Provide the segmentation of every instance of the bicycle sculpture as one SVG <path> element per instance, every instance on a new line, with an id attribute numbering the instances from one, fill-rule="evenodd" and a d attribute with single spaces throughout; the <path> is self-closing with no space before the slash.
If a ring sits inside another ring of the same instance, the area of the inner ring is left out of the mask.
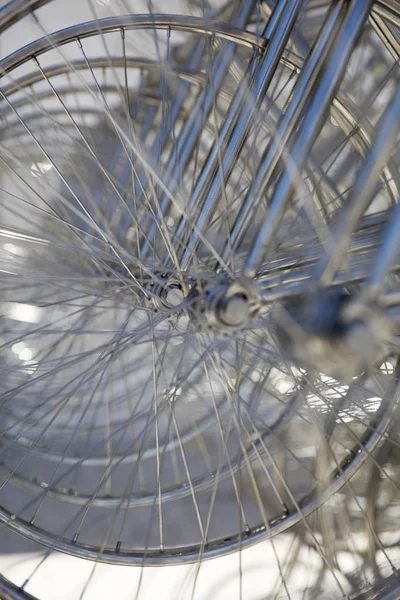
<path id="1" fill-rule="evenodd" d="M 1 51 L 0 70 L 0 246 L 1 276 L 0 523 L 41 546 L 43 554 L 38 567 L 17 584 L 7 572 L 0 582 L 5 598 L 26 598 L 52 550 L 110 565 L 197 565 L 192 587 L 183 598 L 200 598 L 197 586 L 200 566 L 206 559 L 239 553 L 263 540 L 271 546 L 278 584 L 261 590 L 262 598 L 349 598 L 362 592 L 380 598 L 399 598 L 398 555 L 398 452 L 400 260 L 400 92 L 400 6 L 398 0 L 150 1 L 119 0 L 78 2 L 15 0 L 0 8 Z M 319 573 L 306 587 L 292 573 L 300 565 L 318 564 Z M 246 570 L 237 570 L 239 598 L 256 598 L 254 591 L 243 592 Z M 347 569 L 340 557 L 345 552 L 361 561 Z M 283 539 L 293 540 L 290 557 L 278 546 Z M 76 598 L 88 593 L 89 577 Z"/>

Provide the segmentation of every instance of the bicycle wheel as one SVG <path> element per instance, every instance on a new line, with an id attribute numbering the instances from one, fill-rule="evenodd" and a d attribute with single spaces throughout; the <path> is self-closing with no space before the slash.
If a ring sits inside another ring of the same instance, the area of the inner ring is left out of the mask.
<path id="1" fill-rule="evenodd" d="M 24 535 L 75 555 L 118 564 L 182 562 L 237 550 L 301 522 L 350 478 L 378 444 L 397 407 L 397 355 L 384 336 L 367 356 L 339 361 L 335 347 L 326 361 L 309 349 L 304 361 L 285 324 L 278 323 L 290 353 L 282 353 L 275 336 L 276 321 L 270 303 L 278 298 L 296 326 L 304 317 L 301 308 L 287 304 L 286 297 L 308 295 L 327 226 L 342 213 L 356 170 L 374 148 L 376 122 L 394 115 L 392 106 L 394 60 L 376 29 L 364 29 L 368 11 L 357 3 L 334 3 L 310 40 L 308 5 L 298 2 L 278 3 L 263 33 L 261 12 L 250 18 L 252 3 L 243 6 L 243 22 L 253 21 L 248 30 L 194 18 L 151 15 L 120 17 L 78 25 L 43 38 L 2 61 L 3 256 L 4 355 L 2 409 L 2 521 Z M 341 259 L 336 285 L 351 297 L 368 271 L 387 213 L 397 194 L 396 161 L 385 146 L 378 215 L 358 221 L 350 258 Z M 369 91 L 356 86 L 360 53 L 381 71 L 375 100 L 366 117 L 364 103 Z M 332 74 L 333 90 L 318 91 L 324 72 Z M 50 523 L 49 513 L 63 502 L 63 518 Z M 265 182 L 275 195 L 267 207 Z M 297 195 L 284 215 L 292 186 Z M 343 65 L 351 55 L 353 59 L 343 76 Z M 304 53 L 307 37 L 315 46 Z M 255 282 L 240 278 L 243 269 Z"/>

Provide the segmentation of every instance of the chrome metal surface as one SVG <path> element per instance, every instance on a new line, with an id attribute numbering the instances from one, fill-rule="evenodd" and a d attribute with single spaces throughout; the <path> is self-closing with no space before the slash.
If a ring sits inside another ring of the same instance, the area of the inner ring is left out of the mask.
<path id="1" fill-rule="evenodd" d="M 34 567 L 5 568 L 0 589 L 5 598 L 48 598 L 39 581 L 58 551 L 79 566 L 93 560 L 90 574 L 66 591 L 69 600 L 107 595 L 92 586 L 98 562 L 121 578 L 121 566 L 137 565 L 141 573 L 131 592 L 120 589 L 121 598 L 142 596 L 146 566 L 193 564 L 191 582 L 182 586 L 181 598 L 312 599 L 395 598 L 400 585 L 394 575 L 400 563 L 397 529 L 400 476 L 398 466 L 400 283 L 399 239 L 400 139 L 399 85 L 400 5 L 394 0 L 278 0 L 274 1 L 138 0 L 27 1 L 13 0 L 0 9 L 2 52 L 0 67 L 0 520 L 5 539 L 16 537 L 41 550 Z M 214 595 L 198 582 L 213 564 L 235 565 Z M 247 558 L 257 542 L 253 558 L 269 547 L 268 559 L 262 561 L 261 587 L 255 589 Z"/>
<path id="2" fill-rule="evenodd" d="M 269 215 L 257 235 L 257 240 L 246 261 L 246 274 L 251 277 L 255 276 L 262 259 L 269 245 L 290 200 L 295 179 L 302 168 L 319 131 L 344 72 L 352 51 L 366 21 L 371 4 L 360 0 L 360 2 L 349 2 L 346 15 L 339 32 L 335 37 L 335 47 L 314 92 L 310 105 L 298 132 L 293 146 L 289 155 L 290 164 L 277 185 L 270 202 Z M 255 192 L 255 202 L 259 202 L 259 195 L 263 193 L 264 187 Z"/>

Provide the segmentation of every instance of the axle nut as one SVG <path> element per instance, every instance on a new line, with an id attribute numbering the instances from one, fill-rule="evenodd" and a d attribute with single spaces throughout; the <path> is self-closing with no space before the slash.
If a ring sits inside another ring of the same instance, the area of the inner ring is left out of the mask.
<path id="1" fill-rule="evenodd" d="M 249 302 L 247 297 L 243 294 L 236 294 L 221 301 L 218 306 L 218 317 L 224 324 L 230 327 L 239 327 L 245 325 L 248 321 L 250 317 Z"/>

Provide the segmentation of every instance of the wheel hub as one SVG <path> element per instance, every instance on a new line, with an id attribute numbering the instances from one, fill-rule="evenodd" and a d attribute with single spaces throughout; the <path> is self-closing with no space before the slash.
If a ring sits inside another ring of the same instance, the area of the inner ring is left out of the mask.
<path id="1" fill-rule="evenodd" d="M 287 301 L 272 311 L 278 342 L 291 361 L 338 379 L 349 380 L 375 364 L 382 355 L 386 344 L 391 341 L 391 328 L 389 318 L 379 307 L 357 297 L 339 292 L 319 291 L 311 297 L 299 296 Z M 200 279 L 184 283 L 172 274 L 162 274 L 156 283 L 150 283 L 152 305 L 159 310 L 184 312 L 198 330 L 212 330 L 216 332 L 240 330 L 248 326 L 260 313 L 262 297 L 255 283 L 248 279 L 226 280 L 210 282 Z"/>
<path id="2" fill-rule="evenodd" d="M 185 311 L 191 320 L 197 327 L 217 330 L 240 329 L 248 325 L 258 312 L 258 298 L 257 287 L 253 282 L 243 279 L 209 282 L 200 278 L 196 280 L 185 277 L 179 277 L 169 273 L 163 273 L 147 283 L 144 288 L 149 292 L 148 304 L 152 309 L 179 312 Z"/>

